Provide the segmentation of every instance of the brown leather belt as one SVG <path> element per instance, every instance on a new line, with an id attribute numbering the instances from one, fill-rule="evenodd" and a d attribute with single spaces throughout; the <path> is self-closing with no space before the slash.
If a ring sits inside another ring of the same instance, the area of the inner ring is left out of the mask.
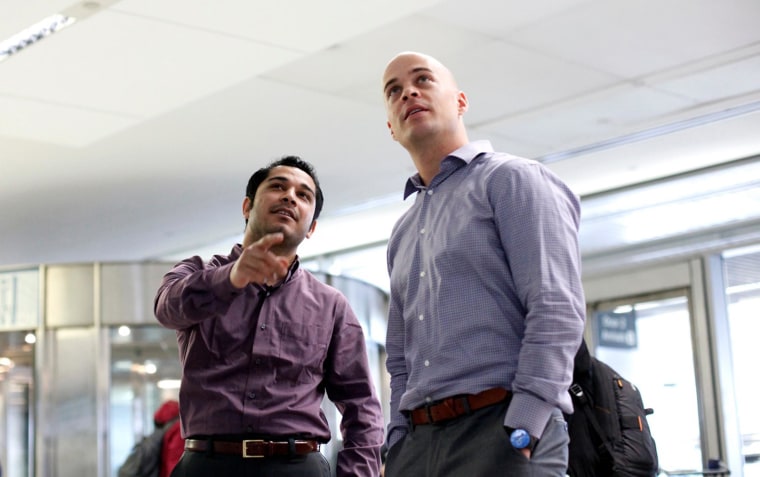
<path id="1" fill-rule="evenodd" d="M 428 405 L 412 410 L 409 414 L 411 421 L 414 425 L 419 425 L 432 424 L 450 420 L 479 409 L 505 401 L 509 398 L 511 394 L 508 390 L 501 388 L 492 388 L 473 395 L 468 395 L 456 396 L 444 399 L 434 404 Z"/>
<path id="2" fill-rule="evenodd" d="M 316 441 L 312 440 L 294 440 L 292 447 L 288 441 L 280 442 L 256 439 L 239 441 L 225 441 L 190 439 L 185 439 L 185 450 L 196 452 L 211 452 L 223 454 L 236 455 L 246 458 L 261 458 L 279 456 L 303 455 L 319 451 L 320 444 Z"/>

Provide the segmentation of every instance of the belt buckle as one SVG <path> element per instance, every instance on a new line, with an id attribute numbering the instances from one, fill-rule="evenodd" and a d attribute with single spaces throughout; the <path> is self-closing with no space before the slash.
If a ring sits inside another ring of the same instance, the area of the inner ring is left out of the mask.
<path id="1" fill-rule="evenodd" d="M 247 445 L 250 443 L 255 444 L 257 443 L 262 444 L 266 441 L 258 439 L 251 440 L 243 440 L 242 443 L 243 447 L 242 452 L 242 458 L 262 458 L 265 456 L 262 454 L 259 455 L 255 454 L 248 454 L 248 450 Z"/>

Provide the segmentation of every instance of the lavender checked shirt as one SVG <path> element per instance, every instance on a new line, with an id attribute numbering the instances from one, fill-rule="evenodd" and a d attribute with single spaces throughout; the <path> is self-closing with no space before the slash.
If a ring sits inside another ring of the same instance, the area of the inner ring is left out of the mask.
<path id="1" fill-rule="evenodd" d="M 417 174 L 407 181 L 405 198 L 416 192 L 415 204 L 396 222 L 389 243 L 387 255 L 391 291 L 387 337 L 387 368 L 391 376 L 391 405 L 387 441 L 391 447 L 408 431 L 408 421 L 401 413 L 456 394 L 472 394 L 494 387 L 506 387 L 514 393 L 504 421 L 505 427 L 524 428 L 539 439 L 553 409 L 573 410 L 567 390 L 572 378 L 573 358 L 581 340 L 585 318 L 585 301 L 581 283 L 578 232 L 580 217 L 580 201 L 556 175 L 536 161 L 495 152 L 488 141 L 476 141 L 453 152 L 442 161 L 441 170 L 426 187 Z"/>

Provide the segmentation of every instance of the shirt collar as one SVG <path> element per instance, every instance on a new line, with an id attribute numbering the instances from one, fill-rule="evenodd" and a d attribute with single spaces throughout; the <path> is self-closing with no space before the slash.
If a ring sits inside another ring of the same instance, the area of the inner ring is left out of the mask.
<path id="1" fill-rule="evenodd" d="M 457 149 L 446 156 L 441 163 L 441 167 L 443 170 L 443 164 L 450 158 L 455 158 L 462 161 L 468 165 L 474 158 L 483 153 L 493 153 L 494 150 L 489 140 L 480 140 L 471 142 Z M 426 189 L 418 172 L 408 179 L 405 186 L 403 198 L 405 199 L 411 194 Z"/>

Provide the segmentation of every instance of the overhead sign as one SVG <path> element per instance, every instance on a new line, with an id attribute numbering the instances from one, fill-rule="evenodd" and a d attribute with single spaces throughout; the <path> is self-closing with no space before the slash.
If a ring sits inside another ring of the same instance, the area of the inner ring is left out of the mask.
<path id="1" fill-rule="evenodd" d="M 631 310 L 630 312 L 618 313 L 610 311 L 599 312 L 595 313 L 595 319 L 597 334 L 597 342 L 599 346 L 622 348 L 628 349 L 637 347 L 637 339 L 635 310 Z"/>

